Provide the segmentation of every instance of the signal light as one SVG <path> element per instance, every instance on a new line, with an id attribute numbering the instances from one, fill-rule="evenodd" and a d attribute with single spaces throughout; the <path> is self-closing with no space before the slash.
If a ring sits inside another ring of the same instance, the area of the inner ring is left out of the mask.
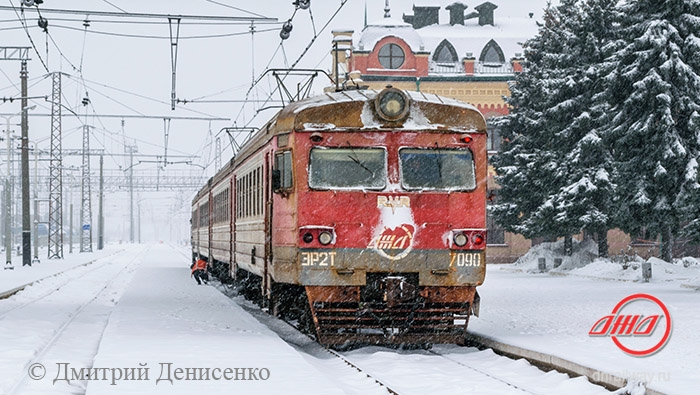
<path id="1" fill-rule="evenodd" d="M 481 234 L 475 234 L 472 239 L 474 245 L 480 245 L 484 243 L 485 241 L 485 237 Z"/>
<path id="2" fill-rule="evenodd" d="M 323 245 L 327 245 L 331 243 L 332 239 L 332 235 L 330 232 L 326 231 L 322 232 L 321 232 L 318 237 L 319 242 Z"/>
<path id="3" fill-rule="evenodd" d="M 471 136 L 468 135 L 464 137 L 463 136 L 462 141 L 467 144 L 468 144 L 472 143 L 473 139 Z"/>
<path id="4" fill-rule="evenodd" d="M 303 235 L 302 240 L 306 243 L 311 243 L 313 240 L 313 235 L 310 233 L 308 232 Z"/>

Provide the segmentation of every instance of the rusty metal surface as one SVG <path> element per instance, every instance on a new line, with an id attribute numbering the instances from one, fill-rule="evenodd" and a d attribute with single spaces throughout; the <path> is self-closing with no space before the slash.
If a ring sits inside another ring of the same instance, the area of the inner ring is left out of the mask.
<path id="1" fill-rule="evenodd" d="M 464 341 L 469 316 L 475 293 L 475 287 L 419 287 L 400 298 L 391 299 L 400 280 L 392 279 L 393 284 L 383 289 L 379 289 L 379 297 L 363 297 L 363 292 L 360 287 L 338 287 L 318 286 L 306 287 L 310 307 L 318 339 L 322 344 L 331 345 L 344 344 L 348 342 L 367 344 L 398 344 L 407 342 L 416 343 L 426 342 L 437 343 L 460 343 Z M 408 289 L 411 285 L 404 283 L 404 289 Z"/>

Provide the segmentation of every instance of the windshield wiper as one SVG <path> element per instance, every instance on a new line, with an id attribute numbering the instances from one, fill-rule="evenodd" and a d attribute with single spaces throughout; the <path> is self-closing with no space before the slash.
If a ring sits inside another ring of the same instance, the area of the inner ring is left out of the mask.
<path id="1" fill-rule="evenodd" d="M 438 146 L 437 142 L 435 143 L 437 154 L 435 157 L 435 161 L 438 169 L 438 173 L 441 181 L 442 181 L 442 155 Z"/>
<path id="2" fill-rule="evenodd" d="M 349 142 L 348 141 L 348 145 L 351 151 L 352 151 L 352 155 L 348 155 L 348 159 L 349 158 L 355 163 L 359 166 L 366 170 L 368 172 L 373 176 L 374 176 L 374 172 L 362 163 L 354 150 L 354 148 L 350 146 Z"/>

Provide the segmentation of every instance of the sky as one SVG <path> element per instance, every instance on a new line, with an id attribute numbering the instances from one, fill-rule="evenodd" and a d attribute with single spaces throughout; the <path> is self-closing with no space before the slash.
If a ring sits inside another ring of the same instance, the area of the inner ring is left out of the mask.
<path id="1" fill-rule="evenodd" d="M 51 81 L 46 70 L 66 73 L 62 80 L 62 101 L 75 115 L 64 109 L 62 118 L 63 149 L 81 149 L 82 124 L 91 125 L 91 149 L 102 149 L 111 154 L 124 155 L 124 145 L 136 145 L 140 154 L 165 157 L 166 153 L 165 132 L 168 131 L 167 148 L 168 162 L 193 162 L 160 164 L 164 172 L 202 174 L 206 179 L 214 173 L 215 138 L 220 136 L 222 149 L 221 162 L 226 163 L 232 156 L 228 138 L 220 129 L 232 126 L 261 126 L 277 109 L 258 110 L 280 102 L 265 102 L 276 85 L 270 77 L 260 77 L 267 68 L 287 68 L 300 59 L 296 68 L 319 68 L 330 71 L 331 30 L 337 29 L 362 30 L 366 10 L 369 22 L 383 18 L 384 0 L 317 0 L 312 0 L 310 10 L 295 10 L 291 0 L 263 0 L 255 2 L 224 0 L 155 0 L 146 2 L 130 0 L 47 0 L 38 7 L 48 22 L 48 35 L 39 27 L 36 7 L 20 12 L 21 0 L 0 0 L 0 32 L 0 46 L 32 46 L 29 64 L 29 96 L 51 96 Z M 175 236 L 168 224 L 155 225 L 165 217 L 189 220 L 188 206 L 193 193 L 157 195 L 142 193 L 137 197 L 146 216 L 151 216 L 148 229 L 141 229 L 152 238 L 186 238 L 187 224 L 179 224 Z M 172 66 L 170 28 L 167 18 L 130 19 L 89 15 L 89 11 L 249 17 L 265 16 L 278 22 L 255 22 L 255 34 L 250 35 L 250 21 L 224 24 L 185 18 L 181 20 L 177 43 L 176 98 L 192 102 L 171 109 Z M 29 137 L 40 149 L 49 150 L 50 122 L 50 103 L 38 98 L 30 103 Z M 0 65 L 0 97 L 19 97 L 19 61 L 2 61 Z M 498 6 L 495 17 L 531 12 L 539 16 L 547 1 L 492 0 Z M 117 220 L 125 218 L 126 193 L 107 196 L 106 209 Z M 392 0 L 390 4 L 392 17 L 399 18 L 405 13 L 412 13 L 413 2 Z M 105 158 L 105 169 L 123 170 L 129 165 L 125 157 L 116 155 Z M 133 171 L 157 171 L 156 157 L 144 158 Z M 107 220 L 107 232 L 121 239 L 128 235 L 128 227 L 122 223 L 116 228 Z M 442 6 L 441 23 L 449 19 L 444 7 L 454 0 L 430 0 L 417 4 Z M 281 23 L 290 19 L 293 26 L 289 40 L 281 41 L 279 34 Z M 9 115 L 20 111 L 20 103 L 0 103 L 0 114 Z M 106 114 L 147 115 L 154 119 L 132 119 L 108 118 Z M 179 120 L 163 121 L 165 117 L 217 118 L 221 120 Z M 79 156 L 64 159 L 64 166 L 80 165 Z M 58 9 L 81 10 L 79 14 L 59 14 L 48 11 Z M 312 90 L 318 94 L 328 82 L 319 79 Z M 19 134 L 19 116 L 9 119 Z M 97 159 L 90 163 L 93 173 L 98 168 Z M 87 107 L 80 104 L 85 96 L 91 100 Z M 469 6 L 467 12 L 480 3 L 464 2 Z M 97 216 L 97 204 L 93 203 L 93 217 Z M 48 163 L 41 163 L 39 169 L 47 169 Z M 27 30 L 18 22 L 25 19 Z M 260 81 L 251 89 L 252 80 Z M 89 27 L 83 26 L 87 15 Z"/>

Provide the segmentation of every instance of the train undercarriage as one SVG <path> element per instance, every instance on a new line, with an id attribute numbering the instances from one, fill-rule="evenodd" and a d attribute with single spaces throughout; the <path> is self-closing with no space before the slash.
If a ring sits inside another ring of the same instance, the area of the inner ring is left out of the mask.
<path id="1" fill-rule="evenodd" d="M 222 270 L 217 270 L 220 281 L 235 284 L 239 294 L 267 309 L 270 313 L 291 323 L 304 332 L 315 337 L 320 344 L 337 348 L 365 345 L 401 345 L 426 346 L 435 343 L 464 344 L 470 315 L 478 315 L 480 297 L 474 286 L 430 287 L 419 286 L 417 273 L 368 273 L 366 286 L 306 286 L 278 283 L 271 284 L 269 298 L 262 295 L 262 277 L 239 269 L 234 279 Z"/>

